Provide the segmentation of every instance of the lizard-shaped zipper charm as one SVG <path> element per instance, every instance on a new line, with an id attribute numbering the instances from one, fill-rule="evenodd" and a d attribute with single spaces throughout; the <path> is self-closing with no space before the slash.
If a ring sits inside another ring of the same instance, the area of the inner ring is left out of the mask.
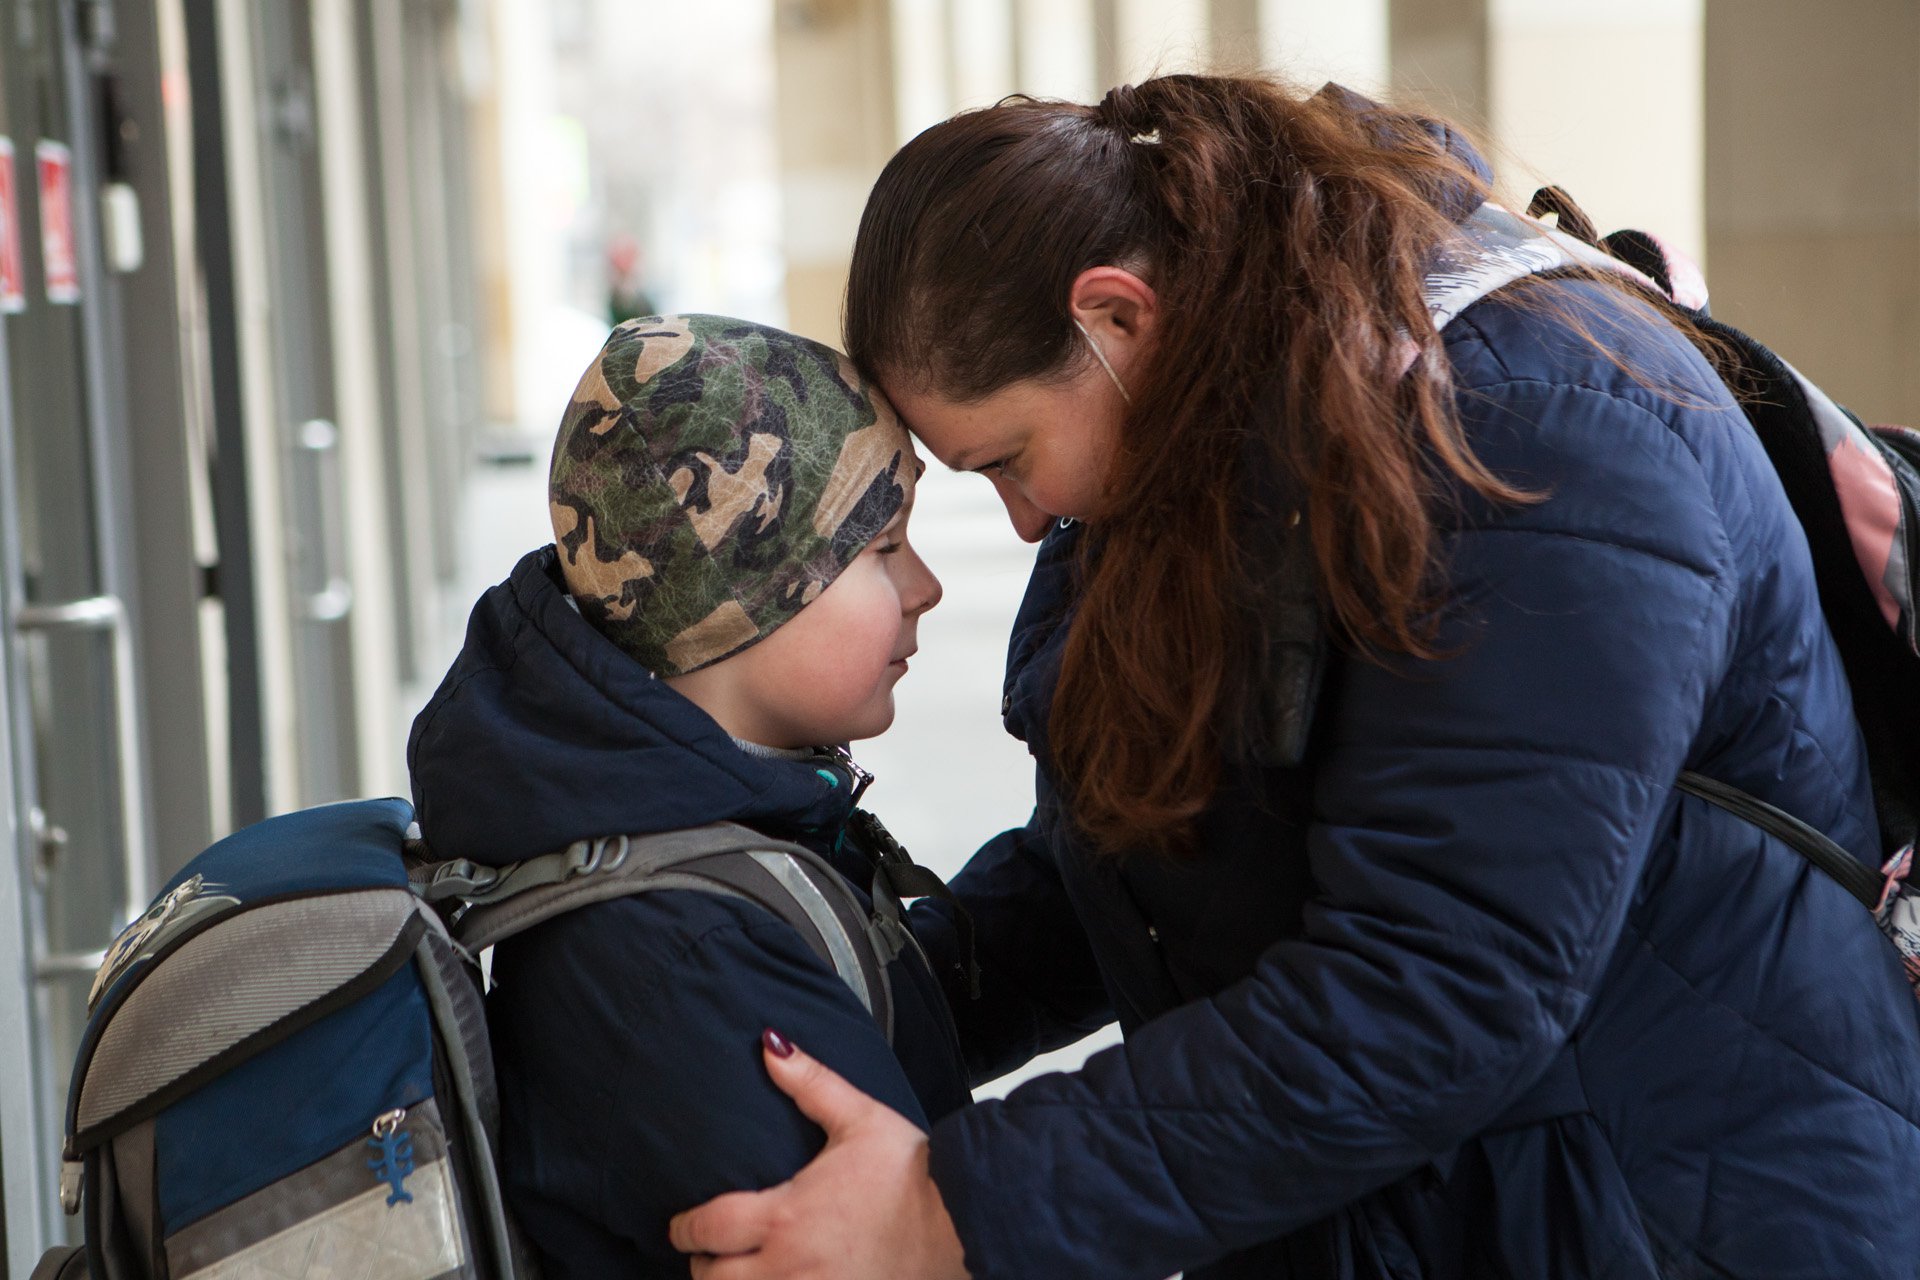
<path id="1" fill-rule="evenodd" d="M 381 1154 L 367 1163 L 379 1179 L 389 1184 L 391 1189 L 386 1201 L 388 1207 L 402 1202 L 411 1203 L 414 1197 L 404 1187 L 405 1180 L 414 1170 L 412 1137 L 400 1127 L 407 1117 L 404 1108 L 384 1113 L 374 1120 L 368 1144 Z"/>

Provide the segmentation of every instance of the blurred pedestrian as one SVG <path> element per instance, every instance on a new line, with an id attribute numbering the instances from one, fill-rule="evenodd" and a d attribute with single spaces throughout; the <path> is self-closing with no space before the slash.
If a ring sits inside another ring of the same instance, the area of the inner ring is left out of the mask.
<path id="1" fill-rule="evenodd" d="M 646 286 L 645 256 L 639 241 L 631 234 L 623 231 L 611 236 L 606 251 L 608 290 L 607 312 L 609 325 L 616 326 L 630 319 L 658 315 L 657 304 Z"/>

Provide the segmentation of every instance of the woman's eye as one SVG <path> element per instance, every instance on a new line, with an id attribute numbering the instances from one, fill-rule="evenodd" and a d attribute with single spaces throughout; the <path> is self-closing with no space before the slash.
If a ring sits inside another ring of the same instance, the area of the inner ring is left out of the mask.
<path id="1" fill-rule="evenodd" d="M 898 552 L 904 544 L 902 541 L 894 541 L 889 543 L 883 544 L 875 548 L 876 554 L 883 555 L 889 555 Z"/>

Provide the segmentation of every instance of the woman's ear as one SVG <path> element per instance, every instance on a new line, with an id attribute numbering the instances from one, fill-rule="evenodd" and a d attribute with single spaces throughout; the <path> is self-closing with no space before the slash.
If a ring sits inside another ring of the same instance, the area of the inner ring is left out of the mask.
<path id="1" fill-rule="evenodd" d="M 1082 272 L 1069 288 L 1069 315 L 1098 343 L 1108 359 L 1119 365 L 1131 364 L 1143 343 L 1151 337 L 1158 318 L 1156 293 L 1139 275 L 1117 266 L 1095 266 Z"/>

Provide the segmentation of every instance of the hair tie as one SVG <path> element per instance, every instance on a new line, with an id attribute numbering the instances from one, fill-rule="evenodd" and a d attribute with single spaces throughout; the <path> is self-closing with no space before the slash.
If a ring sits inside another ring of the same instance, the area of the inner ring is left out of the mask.
<path id="1" fill-rule="evenodd" d="M 1104 118 L 1104 122 L 1122 128 L 1127 124 L 1136 104 L 1136 92 L 1132 84 L 1121 84 L 1110 88 L 1096 109 L 1096 113 Z"/>
<path id="2" fill-rule="evenodd" d="M 1101 123 L 1111 126 L 1126 135 L 1128 141 L 1136 144 L 1157 145 L 1163 140 L 1158 125 L 1147 124 L 1143 127 L 1140 121 L 1140 105 L 1138 91 L 1130 83 L 1114 86 L 1107 92 L 1095 112 Z"/>

